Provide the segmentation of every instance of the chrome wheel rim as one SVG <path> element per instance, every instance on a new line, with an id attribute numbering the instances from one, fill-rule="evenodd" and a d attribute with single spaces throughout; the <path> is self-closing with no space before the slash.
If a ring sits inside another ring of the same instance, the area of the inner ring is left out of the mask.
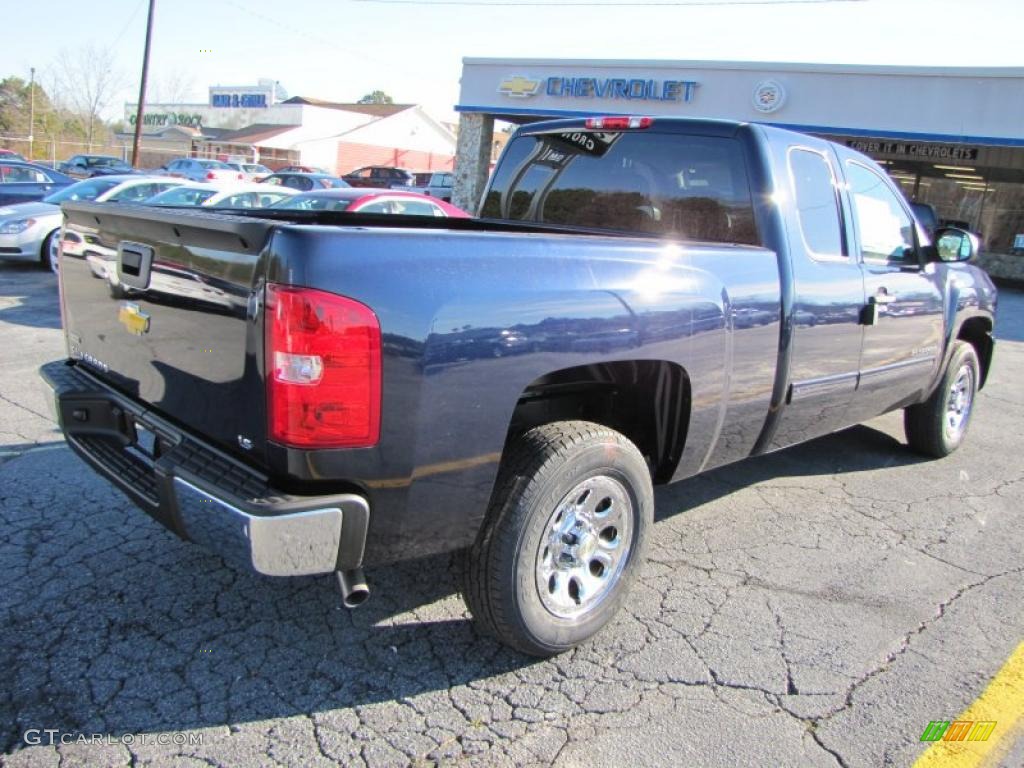
<path id="1" fill-rule="evenodd" d="M 964 432 L 971 412 L 974 390 L 974 371 L 971 366 L 966 364 L 960 367 L 948 392 L 947 405 L 944 422 L 944 431 L 949 438 L 956 439 Z"/>
<path id="2" fill-rule="evenodd" d="M 542 604 L 552 614 L 561 618 L 579 618 L 595 610 L 613 591 L 630 556 L 634 510 L 630 495 L 620 481 L 605 475 L 598 475 L 581 482 L 565 495 L 549 517 L 540 541 L 535 559 L 536 588 Z"/>
<path id="3" fill-rule="evenodd" d="M 48 242 L 48 251 L 49 265 L 52 272 L 57 273 L 59 266 L 60 232 L 49 235 Z"/>

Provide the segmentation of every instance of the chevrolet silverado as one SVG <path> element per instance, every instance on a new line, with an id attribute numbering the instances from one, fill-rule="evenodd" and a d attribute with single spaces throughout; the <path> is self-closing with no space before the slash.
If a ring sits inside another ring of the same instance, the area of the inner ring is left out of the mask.
<path id="1" fill-rule="evenodd" d="M 68 358 L 43 366 L 60 425 L 72 450 L 171 531 L 263 575 L 337 574 L 345 604 L 353 607 L 369 595 L 362 567 L 457 550 L 464 577 L 463 594 L 478 627 L 527 654 L 552 655 L 588 639 L 614 616 L 638 570 L 653 517 L 653 487 L 796 443 L 902 408 L 909 446 L 939 458 L 961 444 L 992 361 L 996 291 L 986 274 L 969 263 L 978 246 L 974 235 L 950 228 L 927 234 L 885 172 L 865 155 L 821 139 L 758 124 L 664 118 L 609 117 L 535 123 L 518 129 L 492 176 L 477 218 L 464 220 L 309 211 L 225 212 L 65 203 L 65 230 L 88 244 L 82 257 L 62 254 L 59 280 Z M 110 279 L 96 276 L 87 265 L 90 254 L 110 260 Z"/>

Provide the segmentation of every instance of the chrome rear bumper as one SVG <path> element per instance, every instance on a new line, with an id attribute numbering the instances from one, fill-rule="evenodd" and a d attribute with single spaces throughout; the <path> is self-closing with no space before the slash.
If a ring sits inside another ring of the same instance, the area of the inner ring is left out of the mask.
<path id="1" fill-rule="evenodd" d="M 265 476 L 191 434 L 185 432 L 76 367 L 60 362 L 45 365 L 39 373 L 54 393 L 49 403 L 71 449 L 164 526 L 244 569 L 268 576 L 314 575 L 358 568 L 362 563 L 370 509 L 366 498 L 353 493 L 295 497 L 272 488 Z M 139 436 L 147 431 L 157 435 L 162 449 L 151 456 Z"/>

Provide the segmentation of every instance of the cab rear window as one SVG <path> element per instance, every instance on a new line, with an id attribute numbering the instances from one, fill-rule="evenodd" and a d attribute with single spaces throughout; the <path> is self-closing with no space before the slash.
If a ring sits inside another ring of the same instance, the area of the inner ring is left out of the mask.
<path id="1" fill-rule="evenodd" d="M 621 231 L 716 242 L 759 244 L 742 145 L 736 139 L 678 134 L 660 134 L 648 131 L 608 133 L 581 131 L 517 137 L 508 145 L 480 210 L 483 217 L 548 223 L 597 230 Z"/>

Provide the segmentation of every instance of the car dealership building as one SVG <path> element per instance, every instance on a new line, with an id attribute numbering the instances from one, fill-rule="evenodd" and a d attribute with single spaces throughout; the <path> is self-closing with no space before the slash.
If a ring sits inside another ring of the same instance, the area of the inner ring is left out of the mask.
<path id="1" fill-rule="evenodd" d="M 951 68 L 680 61 L 623 61 L 466 58 L 463 62 L 460 100 L 455 109 L 461 113 L 456 164 L 455 204 L 473 211 L 485 187 L 495 119 L 521 124 L 551 117 L 630 115 L 697 117 L 762 122 L 818 135 L 856 148 L 882 163 L 910 199 L 933 204 L 942 220 L 980 232 L 985 250 L 1008 254 L 1024 247 L 1024 68 Z"/>
<path id="2" fill-rule="evenodd" d="M 263 79 L 252 85 L 209 86 L 207 101 L 198 103 L 148 103 L 143 118 L 143 165 L 158 165 L 177 157 L 188 156 L 261 162 L 274 169 L 289 165 L 321 166 L 333 173 L 343 174 L 365 165 L 397 166 L 414 170 L 451 170 L 454 160 L 455 134 L 416 104 L 341 103 L 301 96 L 287 97 L 275 80 Z M 136 122 L 136 104 L 125 104 L 124 121 L 127 130 L 120 137 L 128 142 Z"/>

